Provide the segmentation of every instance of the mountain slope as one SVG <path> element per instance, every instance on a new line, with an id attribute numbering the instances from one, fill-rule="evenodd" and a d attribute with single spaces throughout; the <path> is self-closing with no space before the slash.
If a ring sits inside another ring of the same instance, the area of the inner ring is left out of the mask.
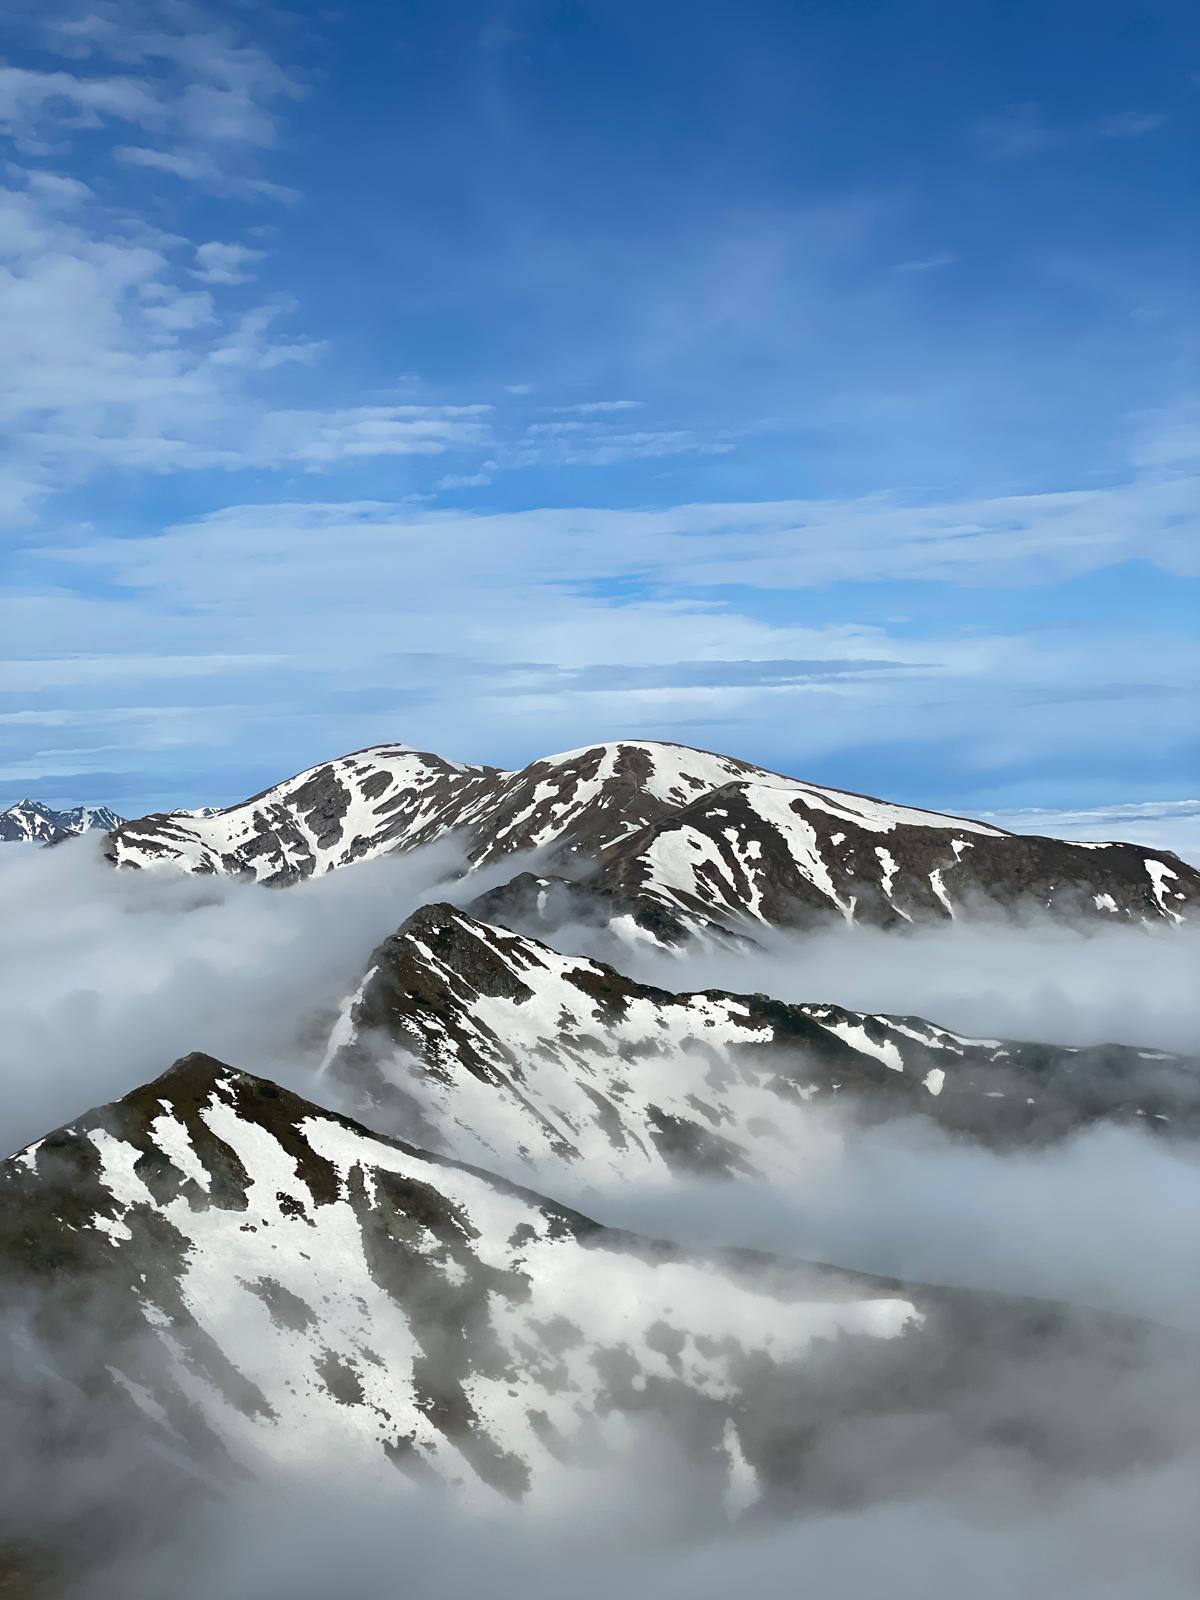
<path id="1" fill-rule="evenodd" d="M 57 810 L 40 802 L 24 799 L 0 811 L 0 841 L 48 843 L 56 839 L 91 831 L 109 832 L 121 825 L 124 820 L 106 806 L 80 806 L 65 810 Z"/>
<path id="2" fill-rule="evenodd" d="M 777 1285 L 730 1262 L 709 1266 L 622 1235 L 474 1170 L 380 1138 L 285 1091 L 195 1055 L 115 1105 L 97 1110 L 4 1163 L 0 1171 L 0 1263 L 29 1282 L 91 1289 L 111 1326 L 115 1382 L 170 1439 L 255 1469 L 321 1443 L 329 1466 L 467 1479 L 477 1497 L 549 1494 L 573 1441 L 602 1445 L 605 1414 L 653 1407 L 671 1391 L 733 1471 L 728 1432 L 746 1399 L 741 1353 L 776 1346 L 781 1360 L 800 1360 L 815 1340 L 895 1340 L 922 1315 L 894 1284 L 821 1270 L 790 1269 Z"/>
<path id="3" fill-rule="evenodd" d="M 158 814 L 124 823 L 112 833 L 107 852 L 117 865 L 143 867 L 167 864 L 193 872 L 247 875 L 265 883 L 283 885 L 363 859 L 428 843 L 471 824 L 490 801 L 498 774 L 495 768 L 468 767 L 398 745 L 358 752 L 308 770 L 237 805 L 211 812 Z"/>
<path id="4" fill-rule="evenodd" d="M 401 746 L 379 746 L 314 767 L 239 804 L 221 810 L 181 811 L 129 821 L 115 832 L 110 849 L 117 864 L 143 866 L 169 861 L 193 871 L 247 873 L 264 882 L 285 883 L 379 854 L 415 848 L 464 829 L 470 859 L 480 865 L 520 851 L 552 850 L 564 858 L 588 858 L 721 784 L 740 778 L 787 782 L 747 763 L 667 744 L 623 743 L 578 750 L 536 761 L 518 772 L 460 764 Z"/>
<path id="5" fill-rule="evenodd" d="M 246 874 L 266 883 L 285 884 L 356 861 L 460 835 L 469 862 L 481 866 L 521 852 L 542 852 L 559 878 L 585 880 L 599 914 L 623 920 L 627 930 L 670 942 L 697 932 L 753 935 L 755 928 L 800 926 L 826 918 L 889 925 L 1022 906 L 1080 918 L 1181 920 L 1200 899 L 1200 872 L 1167 853 L 1129 845 L 1084 845 L 1007 833 L 991 826 L 813 786 L 728 758 L 668 743 L 627 741 L 599 745 L 536 761 L 518 773 L 464 766 L 397 746 L 375 748 L 322 765 L 211 816 L 159 815 L 125 823 L 112 832 L 108 853 L 118 865 Z"/>
<path id="6" fill-rule="evenodd" d="M 764 1499 L 782 1506 L 846 1505 L 878 1493 L 912 1492 L 976 1454 L 1025 1452 L 1059 1472 L 1152 1457 L 1157 1442 L 1123 1410 L 1122 1392 L 1145 1332 L 1035 1304 L 912 1286 L 738 1251 L 699 1256 L 611 1229 L 477 1170 L 388 1139 L 208 1057 L 187 1056 L 157 1080 L 0 1163 L 0 1261 L 7 1297 L 35 1306 L 38 1418 L 61 1390 L 107 1396 L 114 1417 L 157 1445 L 161 1472 L 198 1472 L 218 1493 L 238 1489 L 239 1476 L 313 1461 L 340 1482 L 441 1479 L 483 1510 L 513 1501 L 553 1509 L 574 1473 L 582 1484 L 638 1473 L 639 1441 L 653 1444 L 647 1470 L 656 1474 L 674 1451 L 688 1497 L 717 1517 Z M 1047 1405 L 1056 1386 L 1095 1386 L 1087 1407 Z M 1012 1382 L 1012 1363 L 1030 1364 L 1029 1382 Z M 868 1467 L 882 1449 L 885 1471 Z"/>
<path id="7" fill-rule="evenodd" d="M 752 933 L 756 925 L 790 929 L 827 919 L 886 926 L 1012 911 L 1045 912 L 1073 919 L 1179 921 L 1200 902 L 1200 872 L 1168 853 L 1126 844 L 1080 844 L 1029 835 L 1011 835 L 977 824 L 932 816 L 829 791 L 736 782 L 697 800 L 607 852 L 589 887 L 600 896 L 675 921 L 681 931 Z"/>
<path id="8" fill-rule="evenodd" d="M 828 1005 L 786 1005 L 762 995 L 678 994 L 636 983 L 613 969 L 481 922 L 447 904 L 420 909 L 374 953 L 364 980 L 346 1002 L 330 1042 L 326 1069 L 372 1126 L 419 1130 L 420 1139 L 548 1186 L 667 1180 L 677 1174 L 738 1176 L 786 1182 L 812 1141 L 808 1102 L 854 1097 L 856 1111 L 869 1117 L 920 1115 L 987 1142 L 1051 1139 L 1100 1117 L 1143 1121 L 1160 1130 L 1200 1129 L 1200 1062 L 1114 1046 L 1083 1050 L 962 1037 L 918 1018 L 869 1016 Z"/>

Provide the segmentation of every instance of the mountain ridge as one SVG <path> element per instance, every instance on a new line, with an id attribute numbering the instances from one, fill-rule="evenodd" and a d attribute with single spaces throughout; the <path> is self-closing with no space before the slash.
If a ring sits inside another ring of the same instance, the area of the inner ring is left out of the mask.
<path id="1" fill-rule="evenodd" d="M 124 823 L 125 819 L 104 805 L 85 805 L 59 810 L 38 801 L 23 798 L 0 811 L 0 842 L 47 843 L 93 831 L 109 833 Z"/>
<path id="2" fill-rule="evenodd" d="M 421 907 L 373 953 L 332 1030 L 323 1068 L 372 1126 L 419 1126 L 423 1145 L 475 1152 L 482 1165 L 530 1171 L 543 1186 L 664 1181 L 683 1176 L 738 1177 L 786 1184 L 809 1139 L 810 1106 L 850 1100 L 857 1118 L 920 1117 L 956 1134 L 991 1145 L 1047 1143 L 1100 1120 L 1134 1122 L 1171 1135 L 1200 1129 L 1200 1060 L 1113 1045 L 1077 1048 L 964 1036 L 919 1017 L 874 1015 L 824 1003 L 786 1004 L 765 995 L 712 990 L 684 994 L 636 981 L 603 962 L 565 953 L 444 902 Z"/>
<path id="3" fill-rule="evenodd" d="M 756 930 L 810 926 L 831 920 L 890 926 L 1033 909 L 1071 919 L 1183 921 L 1200 901 L 1200 872 L 1170 853 L 1122 843 L 1082 844 L 1005 831 L 995 826 L 805 783 L 733 758 L 662 741 L 614 741 L 539 759 L 516 772 L 455 762 L 402 746 L 375 746 L 307 770 L 211 816 L 154 815 L 125 822 L 110 833 L 105 851 L 115 865 L 246 876 L 279 887 L 359 861 L 452 838 L 460 840 L 467 872 L 511 858 L 544 859 L 546 877 L 577 884 L 624 937 L 676 944 L 698 934 L 716 939 L 754 937 Z"/>

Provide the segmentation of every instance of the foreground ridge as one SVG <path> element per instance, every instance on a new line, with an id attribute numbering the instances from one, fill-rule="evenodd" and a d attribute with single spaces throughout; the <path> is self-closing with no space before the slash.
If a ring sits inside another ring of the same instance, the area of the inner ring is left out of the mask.
<path id="1" fill-rule="evenodd" d="M 1069 1363 L 1080 1383 L 1080 1314 L 1032 1302 L 921 1287 L 737 1250 L 700 1255 L 613 1229 L 486 1172 L 374 1133 L 277 1085 L 195 1054 L 119 1101 L 91 1112 L 0 1164 L 0 1263 L 10 1301 L 31 1304 L 37 1340 L 27 1364 L 31 1408 L 40 1421 L 67 1398 L 102 1415 L 106 1442 L 132 1432 L 154 1444 L 156 1459 L 226 1492 L 239 1477 L 319 1455 L 323 1471 L 389 1486 L 440 1479 L 475 1506 L 553 1506 L 567 1472 L 636 1471 L 638 1431 L 698 1467 L 689 1491 L 721 1517 L 763 1501 L 781 1508 L 838 1503 L 866 1491 L 837 1468 L 845 1428 L 887 1430 L 913 1411 L 937 1411 L 946 1439 L 906 1460 L 905 1492 L 947 1468 L 946 1452 L 1003 1440 L 1064 1471 L 1091 1458 L 1072 1441 L 1079 1413 L 1045 1414 L 1040 1383 L 1011 1384 L 1008 1362 Z M 1118 1460 L 1154 1450 L 1143 1429 L 1132 1439 L 1118 1393 L 1122 1371 L 1148 1330 L 1085 1318 L 1097 1390 L 1085 1427 Z"/>

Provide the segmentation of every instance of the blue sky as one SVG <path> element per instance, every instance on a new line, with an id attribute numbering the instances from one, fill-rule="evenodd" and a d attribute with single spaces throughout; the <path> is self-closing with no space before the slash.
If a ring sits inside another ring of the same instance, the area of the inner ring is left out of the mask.
<path id="1" fill-rule="evenodd" d="M 237 798 L 328 755 L 387 740 L 502 764 L 617 735 L 680 738 L 842 786 L 963 810 L 1131 805 L 1197 793 L 1198 591 L 1197 170 L 1200 58 L 1194 7 L 1163 3 L 626 3 L 208 4 L 186 0 L 0 3 L 1 587 L 0 800 L 105 801 L 126 812 Z"/>

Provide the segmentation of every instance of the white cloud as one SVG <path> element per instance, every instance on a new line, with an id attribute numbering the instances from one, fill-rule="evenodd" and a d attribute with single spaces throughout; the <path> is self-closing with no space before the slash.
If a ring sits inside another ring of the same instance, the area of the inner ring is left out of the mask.
<path id="1" fill-rule="evenodd" d="M 6 688 L 17 693 L 110 682 L 222 676 L 282 664 L 290 658 L 285 654 L 202 655 L 106 654 L 81 654 L 57 658 L 43 657 L 0 662 Z"/>
<path id="2" fill-rule="evenodd" d="M 478 472 L 458 474 L 447 474 L 436 481 L 435 488 L 439 493 L 461 488 L 487 487 L 493 482 L 493 474 L 497 464 L 493 462 L 485 462 L 482 469 Z"/>
<path id="3" fill-rule="evenodd" d="M 517 469 L 538 466 L 607 466 L 622 462 L 695 454 L 723 454 L 735 449 L 733 441 L 720 434 L 687 429 L 650 429 L 633 431 L 574 419 L 565 421 L 530 424 L 522 438 L 501 453 L 501 466 Z"/>
<path id="4" fill-rule="evenodd" d="M 275 411 L 265 415 L 241 453 L 245 462 L 271 465 L 293 461 L 314 472 L 348 459 L 391 456 L 438 455 L 449 449 L 483 446 L 491 439 L 487 405 L 429 407 L 401 405 L 397 406 L 361 406 L 333 411 Z"/>
<path id="5" fill-rule="evenodd" d="M 41 495 L 111 465 L 158 472 L 207 468 L 275 467 L 293 463 L 317 471 L 344 460 L 433 454 L 480 447 L 491 437 L 484 406 L 354 406 L 326 409 L 274 406 L 264 384 L 284 364 L 311 363 L 323 350 L 318 342 L 278 331 L 294 307 L 279 298 L 230 314 L 213 293 L 245 282 L 261 253 L 241 244 L 210 240 L 195 247 L 190 271 L 183 258 L 185 243 L 88 204 L 87 193 L 35 181 L 23 188 L 0 189 L 0 339 L 6 354 L 0 378 L 0 420 L 9 438 L 0 491 L 12 514 L 25 514 Z"/>
<path id="6" fill-rule="evenodd" d="M 206 283 L 222 285 L 236 285 L 251 281 L 254 275 L 250 268 L 263 259 L 265 253 L 238 243 L 209 241 L 196 246 L 194 274 Z"/>
<path id="7" fill-rule="evenodd" d="M 1165 115 L 1160 113 L 1128 112 L 1105 119 L 1097 125 L 1097 133 L 1102 137 L 1122 139 L 1139 138 L 1162 127 L 1167 120 Z"/>
<path id="8" fill-rule="evenodd" d="M 1041 582 L 1083 567 L 1073 528 L 1033 499 L 1017 532 L 1012 501 L 917 507 L 866 502 L 682 507 L 658 511 L 564 510 L 480 515 L 369 503 L 243 505 L 145 539 L 65 539 L 32 553 L 45 593 L 6 601 L 1 621 L 11 654 L 221 655 L 253 652 L 292 659 L 242 675 L 209 747 L 271 749 L 281 771 L 341 749 L 398 737 L 468 759 L 523 759 L 593 737 L 658 736 L 755 755 L 801 773 L 836 750 L 924 743 L 959 752 L 980 787 L 1039 761 L 1089 763 L 1119 746 L 1124 762 L 1149 761 L 1188 738 L 1200 645 L 1179 636 L 1146 637 L 1135 618 L 1108 642 L 1112 660 L 1138 662 L 1137 680 L 1098 681 L 1094 635 L 1069 628 L 1019 632 L 965 630 L 949 588 L 942 622 L 915 631 L 849 624 L 805 626 L 773 599 L 768 622 L 751 594 L 917 569 L 950 585 L 982 582 L 998 572 Z M 352 412 L 319 424 L 303 413 L 273 440 L 246 440 L 248 450 L 318 468 L 349 448 L 442 446 L 445 435 L 424 436 L 425 417 L 401 419 L 406 431 L 365 439 Z M 1125 509 L 1124 541 L 1083 542 L 1088 562 L 1119 560 L 1146 534 L 1147 517 Z M 1085 526 L 1118 525 L 1118 503 L 1093 502 Z M 435 420 L 448 428 L 487 425 L 472 414 Z M 303 717 L 303 759 L 296 760 L 296 717 Z M 106 701 L 146 700 L 145 688 Z M 105 598 L 87 595 L 101 576 Z M 105 740 L 101 705 L 94 737 Z M 1018 544 L 1010 566 L 1005 536 Z"/>
<path id="9" fill-rule="evenodd" d="M 95 128 L 108 118 L 156 127 L 167 119 L 160 99 L 141 81 L 127 77 L 82 78 L 63 71 L 43 72 L 4 64 L 0 66 L 0 126 L 24 142 L 37 142 L 39 129 L 48 122 L 69 128 Z"/>
<path id="10" fill-rule="evenodd" d="M 291 203 L 299 198 L 297 190 L 266 179 L 226 170 L 210 152 L 167 151 L 139 146 L 118 146 L 114 152 L 116 159 L 126 164 L 162 172 L 207 189 L 218 195 L 265 198 Z"/>
<path id="11" fill-rule="evenodd" d="M 245 169 L 244 157 L 277 144 L 281 103 L 300 97 L 302 85 L 257 45 L 246 42 L 209 7 L 186 0 L 97 0 L 84 11 L 51 3 L 37 20 L 46 46 L 76 64 L 78 71 L 40 71 L 0 65 L 0 127 L 7 127 L 27 149 L 41 149 L 46 139 L 119 122 L 140 126 L 162 143 L 124 146 L 112 153 L 121 161 L 209 187 L 220 193 L 285 199 L 292 192 Z"/>

